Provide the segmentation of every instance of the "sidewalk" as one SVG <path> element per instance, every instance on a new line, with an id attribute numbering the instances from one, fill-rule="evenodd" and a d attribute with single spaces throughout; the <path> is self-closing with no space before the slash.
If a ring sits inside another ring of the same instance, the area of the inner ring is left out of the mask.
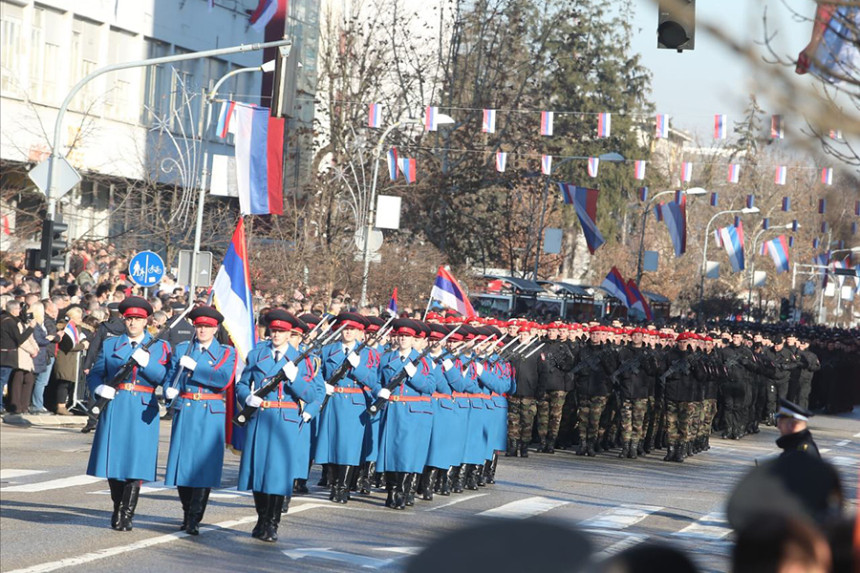
<path id="1" fill-rule="evenodd" d="M 82 427 L 86 424 L 87 416 L 67 416 L 47 415 L 13 414 L 7 413 L 2 416 L 2 423 L 23 427 L 35 426 L 52 427 Z"/>

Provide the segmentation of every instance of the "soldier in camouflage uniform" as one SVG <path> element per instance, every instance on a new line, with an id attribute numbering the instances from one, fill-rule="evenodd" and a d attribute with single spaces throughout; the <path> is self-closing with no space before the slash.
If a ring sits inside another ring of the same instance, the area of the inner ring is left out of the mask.
<path id="1" fill-rule="evenodd" d="M 637 328 L 631 332 L 631 345 L 619 348 L 618 357 L 619 366 L 612 376 L 613 381 L 617 386 L 616 393 L 620 402 L 622 449 L 619 457 L 637 458 L 640 442 L 644 437 L 644 419 L 647 408 L 649 387 L 648 379 L 656 372 L 656 364 L 651 353 L 643 344 L 645 329 Z"/>
<path id="2" fill-rule="evenodd" d="M 607 385 L 608 371 L 604 364 L 604 354 L 607 350 L 605 343 L 605 327 L 597 326 L 590 329 L 590 340 L 582 345 L 578 363 L 573 372 L 577 378 L 576 389 L 578 393 L 579 409 L 578 419 L 581 435 L 581 443 L 577 455 L 587 455 L 592 457 L 596 455 L 595 445 L 598 437 L 600 419 L 608 400 L 609 389 Z"/>
<path id="3" fill-rule="evenodd" d="M 670 351 L 668 356 L 669 368 L 661 377 L 661 383 L 666 403 L 666 426 L 668 437 L 667 453 L 663 461 L 683 462 L 686 452 L 686 444 L 688 440 L 689 420 L 694 411 L 695 381 L 702 378 L 700 366 L 693 358 L 689 342 L 696 334 L 689 332 L 685 332 L 678 335 L 676 340 L 677 346 Z"/>
<path id="4" fill-rule="evenodd" d="M 511 365 L 516 375 L 516 392 L 508 397 L 508 438 L 506 456 L 515 457 L 518 453 L 522 457 L 528 457 L 528 446 L 531 441 L 535 417 L 537 413 L 537 401 L 535 396 L 538 386 L 538 367 L 540 358 L 539 352 L 527 357 L 516 355 L 511 359 Z M 530 324 L 524 322 L 517 331 L 521 344 L 528 344 L 533 336 Z M 525 354 L 529 354 L 530 349 L 526 349 Z M 540 343 L 536 342 L 534 346 Z"/>
<path id="5" fill-rule="evenodd" d="M 559 431 L 564 403 L 567 396 L 565 374 L 573 368 L 574 357 L 566 341 L 567 333 L 563 323 L 557 321 L 550 324 L 548 328 L 548 341 L 546 346 L 539 352 L 540 360 L 538 368 L 538 392 L 537 415 L 538 421 L 537 430 L 540 443 L 540 451 L 544 453 L 554 453 L 555 441 Z M 560 337 L 563 329 L 564 340 Z"/>

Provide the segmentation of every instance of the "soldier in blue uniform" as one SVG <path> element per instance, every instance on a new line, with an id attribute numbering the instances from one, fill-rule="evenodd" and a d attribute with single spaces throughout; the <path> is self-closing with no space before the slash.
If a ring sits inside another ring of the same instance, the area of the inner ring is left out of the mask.
<path id="1" fill-rule="evenodd" d="M 164 395 L 167 400 L 176 400 L 165 479 L 166 486 L 177 486 L 184 513 L 181 529 L 192 535 L 199 534 L 199 524 L 204 515 L 211 487 L 220 487 L 225 446 L 225 425 L 226 407 L 224 391 L 233 383 L 236 365 L 236 352 L 232 347 L 220 344 L 215 336 L 224 317 L 220 312 L 209 306 L 199 306 L 188 315 L 195 329 L 195 336 L 191 341 L 178 343 L 166 378 Z"/>
<path id="2" fill-rule="evenodd" d="M 319 418 L 319 434 L 314 453 L 316 463 L 332 465 L 335 479 L 331 486 L 329 500 L 345 504 L 349 499 L 349 486 L 353 474 L 361 462 L 361 455 L 366 433 L 370 431 L 369 416 L 366 412 L 368 405 L 365 388 L 374 394 L 380 389 L 375 359 L 370 349 L 364 348 L 358 353 L 354 352 L 360 344 L 359 340 L 368 323 L 364 317 L 357 313 L 345 312 L 337 315 L 333 328 L 345 327 L 342 331 L 342 340 L 326 345 L 321 352 L 321 365 L 328 401 Z M 350 364 L 345 376 L 338 381 L 331 380 L 334 374 L 346 360 Z"/>
<path id="3" fill-rule="evenodd" d="M 369 428 L 364 441 L 361 454 L 362 464 L 357 486 L 358 492 L 367 495 L 371 493 L 372 482 L 377 487 L 381 487 L 381 474 L 376 471 L 376 462 L 382 412 L 378 412 L 369 418 Z M 376 370 L 376 385 L 381 386 L 381 363 L 386 351 L 388 339 L 388 334 L 384 332 L 381 337 L 377 338 L 374 343 L 368 346 L 374 359 Z M 383 318 L 375 316 L 366 316 L 368 324 L 363 335 L 378 337 L 380 329 L 387 323 Z M 377 394 L 364 388 L 368 402 L 372 402 Z"/>
<path id="4" fill-rule="evenodd" d="M 238 490 L 253 490 L 258 520 L 252 532 L 253 537 L 269 542 L 276 541 L 281 514 L 288 506 L 295 478 L 306 473 L 307 455 L 302 450 L 309 447 L 301 431 L 303 419 L 300 402 L 310 403 L 318 399 L 318 367 L 310 357 L 295 364 L 300 355 L 299 348 L 303 334 L 309 330 L 307 325 L 290 313 L 282 309 L 274 309 L 265 316 L 272 340 L 261 342 L 248 354 L 247 364 L 237 385 L 236 393 L 239 403 L 258 408 L 250 419 L 239 469 Z M 253 392 L 282 371 L 286 379 L 265 396 L 258 397 Z"/>
<path id="5" fill-rule="evenodd" d="M 128 333 L 105 340 L 87 378 L 89 389 L 95 395 L 111 401 L 100 415 L 87 468 L 87 474 L 108 479 L 113 505 L 111 528 L 120 531 L 130 531 L 139 495 L 141 480 L 155 481 L 159 434 L 159 411 L 155 388 L 163 383 L 170 358 L 170 348 L 166 342 L 156 341 L 145 350 L 152 337 L 146 330 L 147 319 L 153 312 L 151 305 L 141 297 L 128 297 L 119 306 Z M 135 364 L 131 377 L 114 388 L 106 384 L 131 359 Z"/>
<path id="6" fill-rule="evenodd" d="M 377 463 L 378 471 L 386 473 L 386 485 L 388 492 L 386 506 L 396 509 L 405 509 L 408 493 L 417 474 L 422 472 L 426 461 L 432 427 L 432 414 L 431 395 L 435 387 L 430 361 L 425 358 L 418 361 L 419 352 L 412 347 L 423 328 L 415 321 L 407 319 L 398 319 L 392 323 L 397 340 L 397 348 L 382 359 L 382 387 L 376 395 L 388 402 L 382 412 Z M 403 369 L 408 374 L 404 381 L 391 392 L 385 387 Z"/>
<path id="7" fill-rule="evenodd" d="M 304 405 L 302 416 L 305 423 L 302 431 L 302 435 L 308 434 L 306 438 L 309 448 L 301 450 L 305 456 L 306 462 L 304 466 L 307 470 L 296 477 L 294 484 L 294 494 L 308 494 L 307 481 L 313 461 L 313 454 L 317 441 L 319 429 L 318 425 L 320 408 L 325 397 L 321 376 L 316 378 L 318 385 L 317 400 Z M 309 328 L 314 331 L 304 343 L 308 344 L 323 332 L 324 325 L 318 326 L 324 317 L 311 313 L 304 313 L 297 318 L 306 323 Z M 314 352 L 314 357 L 319 358 L 319 347 Z M 324 468 L 322 479 L 326 479 L 326 468 Z"/>
<path id="8" fill-rule="evenodd" d="M 491 351 L 489 362 L 492 372 L 498 380 L 500 386 L 491 392 L 491 399 L 494 405 L 494 415 L 488 440 L 488 445 L 490 449 L 490 457 L 485 464 L 483 474 L 484 483 L 491 484 L 495 483 L 495 474 L 498 461 L 498 452 L 506 450 L 507 443 L 507 428 L 508 406 L 507 397 L 516 391 L 516 382 L 513 376 L 510 363 L 502 359 L 495 350 L 501 338 L 502 332 L 497 332 L 498 336 L 496 344 Z"/>

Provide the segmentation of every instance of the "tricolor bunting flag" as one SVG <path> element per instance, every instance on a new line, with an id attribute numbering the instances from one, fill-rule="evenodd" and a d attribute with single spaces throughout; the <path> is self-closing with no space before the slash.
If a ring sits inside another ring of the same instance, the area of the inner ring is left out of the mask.
<path id="1" fill-rule="evenodd" d="M 818 204 L 818 213 L 821 214 L 825 214 L 826 210 L 826 199 L 822 198 L 820 198 Z"/>
<path id="2" fill-rule="evenodd" d="M 722 248 L 722 246 L 721 229 L 715 229 L 714 232 L 714 237 L 717 248 Z"/>
<path id="3" fill-rule="evenodd" d="M 381 104 L 379 103 L 371 103 L 369 107 L 368 128 L 380 128 L 382 123 Z"/>
<path id="4" fill-rule="evenodd" d="M 740 217 L 736 215 L 734 218 L 734 226 L 737 227 L 741 224 L 741 222 Z"/>
<path id="5" fill-rule="evenodd" d="M 674 201 L 676 202 L 680 202 L 682 197 L 683 195 L 684 197 L 684 191 L 682 190 L 676 190 L 675 192 L 675 196 Z"/>
<path id="6" fill-rule="evenodd" d="M 268 24 L 277 13 L 279 6 L 279 0 L 259 0 L 258 6 L 250 16 L 249 21 L 250 24 L 253 29 L 258 32 L 263 32 Z"/>
<path id="7" fill-rule="evenodd" d="M 682 256 L 686 251 L 687 230 L 686 217 L 686 194 L 682 194 L 679 201 L 674 201 L 662 204 L 662 216 L 663 220 L 667 226 L 673 245 L 676 257 Z"/>
<path id="8" fill-rule="evenodd" d="M 745 202 L 746 208 L 750 209 L 754 207 L 754 203 L 755 199 L 754 195 L 750 194 L 748 194 Z"/>
<path id="9" fill-rule="evenodd" d="M 668 138 L 669 132 L 669 116 L 666 114 L 656 114 L 655 138 Z"/>
<path id="10" fill-rule="evenodd" d="M 842 131 L 839 129 L 831 129 L 829 133 L 829 135 L 830 139 L 838 141 L 843 139 Z"/>
<path id="11" fill-rule="evenodd" d="M 833 168 L 823 168 L 821 172 L 821 183 L 828 185 L 832 185 L 833 173 Z"/>
<path id="12" fill-rule="evenodd" d="M 813 249 L 818 249 L 820 244 L 820 239 L 818 238 L 814 238 L 812 243 Z"/>
<path id="13" fill-rule="evenodd" d="M 663 220 L 663 208 L 664 204 L 665 203 L 661 202 L 659 204 L 654 207 L 655 215 L 657 222 L 662 222 Z"/>
<path id="14" fill-rule="evenodd" d="M 770 218 L 767 217 L 762 219 L 762 229 L 765 230 L 769 229 L 770 225 Z"/>
<path id="15" fill-rule="evenodd" d="M 77 327 L 72 320 L 69 320 L 66 325 L 63 331 L 64 335 L 65 336 L 69 337 L 72 342 L 72 346 L 76 346 L 80 341 L 87 338 L 86 334 L 77 328 Z"/>
<path id="16" fill-rule="evenodd" d="M 541 116 L 540 135 L 545 136 L 553 136 L 553 130 L 554 112 L 550 111 L 542 111 Z"/>
<path id="17" fill-rule="evenodd" d="M 496 153 L 495 160 L 496 170 L 499 172 L 505 172 L 506 166 L 507 157 L 507 153 L 500 151 Z"/>
<path id="18" fill-rule="evenodd" d="M 858 201 L 855 201 L 854 211 L 854 215 L 856 216 L 860 216 L 860 200 L 856 200 Z"/>
<path id="19" fill-rule="evenodd" d="M 541 170 L 542 174 L 546 175 L 550 175 L 552 171 L 552 159 L 553 159 L 551 155 L 541 155 Z"/>
<path id="20" fill-rule="evenodd" d="M 245 234 L 243 219 L 240 218 L 222 264 L 218 270 L 213 283 L 213 304 L 224 316 L 223 325 L 230 337 L 238 356 L 244 361 L 256 343 L 256 333 L 252 300 L 252 291 L 250 279 L 248 254 L 246 249 Z"/>
<path id="21" fill-rule="evenodd" d="M 799 228 L 799 224 L 797 220 L 793 220 L 791 226 L 792 224 L 792 232 L 797 232 Z"/>
<path id="22" fill-rule="evenodd" d="M 390 316 L 397 316 L 398 309 L 397 296 L 397 287 L 394 287 L 392 295 L 386 309 Z"/>
<path id="23" fill-rule="evenodd" d="M 857 230 L 858 226 L 857 222 L 852 222 L 850 227 L 851 233 L 852 236 L 857 234 Z"/>
<path id="24" fill-rule="evenodd" d="M 623 305 L 629 309 L 631 305 L 631 298 L 624 280 L 617 268 L 614 265 L 601 284 L 600 287 L 612 296 L 620 301 Z"/>
<path id="25" fill-rule="evenodd" d="M 788 244 L 789 248 L 793 247 L 794 245 L 794 236 L 790 236 L 788 239 Z"/>
<path id="26" fill-rule="evenodd" d="M 565 203 L 573 204 L 585 237 L 589 251 L 592 255 L 605 241 L 596 223 L 596 214 L 599 191 L 566 183 L 559 183 Z"/>
<path id="27" fill-rule="evenodd" d="M 647 161 L 643 160 L 635 160 L 634 165 L 634 175 L 635 179 L 640 180 L 644 180 L 645 176 L 646 168 Z"/>
<path id="28" fill-rule="evenodd" d="M 731 226 L 720 228 L 721 239 L 724 247 L 728 255 L 733 272 L 741 272 L 744 268 L 744 251 L 742 234 L 739 227 Z"/>
<path id="29" fill-rule="evenodd" d="M 714 139 L 727 139 L 727 116 L 724 114 L 716 114 L 714 117 Z"/>
<path id="30" fill-rule="evenodd" d="M 407 184 L 415 183 L 417 180 L 417 162 L 415 158 L 398 158 L 400 170 L 403 174 Z"/>
<path id="31" fill-rule="evenodd" d="M 496 110 L 492 109 L 483 109 L 482 132 L 485 133 L 495 133 L 496 117 Z"/>
<path id="32" fill-rule="evenodd" d="M 214 0 L 207 0 L 207 3 L 208 11 L 211 12 L 213 11 L 215 4 Z"/>
<path id="33" fill-rule="evenodd" d="M 646 202 L 648 201 L 649 189 L 647 186 L 644 186 L 639 188 L 638 192 L 639 200 L 642 202 Z"/>
<path id="34" fill-rule="evenodd" d="M 787 166 L 777 166 L 775 172 L 774 183 L 778 185 L 785 185 L 787 176 Z"/>
<path id="35" fill-rule="evenodd" d="M 226 101 L 222 103 L 220 110 L 216 129 L 216 133 L 219 138 L 226 138 L 228 134 L 232 133 L 235 134 L 235 127 L 236 125 L 234 121 L 235 115 L 236 102 L 230 101 Z"/>
<path id="36" fill-rule="evenodd" d="M 453 276 L 444 266 L 440 266 L 437 273 L 430 295 L 431 299 L 436 300 L 446 307 L 453 310 L 466 317 L 474 317 L 475 313 L 467 295 Z"/>
<path id="37" fill-rule="evenodd" d="M 782 200 L 781 211 L 786 212 L 790 211 L 791 203 L 790 197 L 785 196 Z"/>
<path id="38" fill-rule="evenodd" d="M 828 223 L 826 222 L 822 222 L 820 228 L 822 234 L 827 233 L 828 229 Z"/>
<path id="39" fill-rule="evenodd" d="M 606 112 L 598 114 L 598 125 L 597 134 L 599 138 L 605 138 L 610 137 L 611 129 L 611 113 Z"/>
<path id="40" fill-rule="evenodd" d="M 425 116 L 424 120 L 425 126 L 425 131 L 432 132 L 437 131 L 438 127 L 438 122 L 437 117 L 438 111 L 438 107 L 434 106 L 427 106 L 425 112 Z"/>
<path id="41" fill-rule="evenodd" d="M 587 169 L 588 173 L 592 178 L 596 178 L 598 174 L 599 161 L 599 157 L 589 157 L 587 163 Z"/>
<path id="42" fill-rule="evenodd" d="M 397 152 L 396 147 L 391 147 L 387 153 L 387 157 L 390 180 L 395 181 L 398 175 L 398 156 Z"/>
<path id="43" fill-rule="evenodd" d="M 237 182 L 241 214 L 283 214 L 283 162 L 284 118 L 272 117 L 268 108 L 237 104 L 234 111 L 236 124 L 235 147 Z"/>
<path id="44" fill-rule="evenodd" d="M 784 119 L 782 115 L 774 114 L 771 119 L 771 139 L 784 139 Z"/>
<path id="45" fill-rule="evenodd" d="M 650 306 L 646 299 L 641 292 L 632 278 L 627 281 L 627 290 L 631 297 L 631 309 L 638 309 L 643 312 L 647 320 L 653 320 L 653 314 L 650 308 Z"/>
<path id="46" fill-rule="evenodd" d="M 770 240 L 765 243 L 766 249 L 766 253 L 770 255 L 774 262 L 778 274 L 789 270 L 789 255 L 788 250 L 789 246 L 785 235 L 781 235 L 778 237 Z"/>
<path id="47" fill-rule="evenodd" d="M 682 162 L 681 169 L 681 181 L 687 182 L 691 181 L 692 177 L 692 173 L 693 163 L 691 162 Z"/>
<path id="48" fill-rule="evenodd" d="M 710 206 L 715 207 L 718 205 L 718 192 L 712 192 L 710 196 Z"/>
<path id="49" fill-rule="evenodd" d="M 727 181 L 731 183 L 738 183 L 739 180 L 740 166 L 739 164 L 729 164 L 728 168 Z"/>

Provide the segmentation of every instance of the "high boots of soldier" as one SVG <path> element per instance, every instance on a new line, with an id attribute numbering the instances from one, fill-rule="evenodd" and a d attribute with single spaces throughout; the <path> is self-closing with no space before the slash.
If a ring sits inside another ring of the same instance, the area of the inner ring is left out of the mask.
<path id="1" fill-rule="evenodd" d="M 682 442 L 675 443 L 675 451 L 673 456 L 672 461 L 677 462 L 683 462 L 685 458 L 686 445 Z"/>
<path id="2" fill-rule="evenodd" d="M 652 435 L 645 439 L 643 445 L 643 450 L 644 454 L 650 454 L 655 448 L 654 441 L 654 436 Z"/>
<path id="3" fill-rule="evenodd" d="M 269 495 L 263 492 L 253 491 L 253 495 L 256 513 L 258 517 L 257 522 L 251 533 L 253 538 L 260 538 L 265 532 L 269 499 Z"/>
<path id="4" fill-rule="evenodd" d="M 309 494 L 309 490 L 307 486 L 307 479 L 302 479 L 298 478 L 294 480 L 294 486 L 293 490 L 294 494 L 295 495 Z"/>
<path id="5" fill-rule="evenodd" d="M 404 486 L 405 506 L 414 506 L 415 496 L 418 479 L 418 474 L 409 472 L 407 475 Z"/>
<path id="6" fill-rule="evenodd" d="M 278 537 L 278 529 L 281 516 L 285 503 L 285 496 L 270 494 L 267 506 L 265 525 L 265 529 L 259 538 L 261 541 L 272 542 L 277 541 Z"/>
<path id="7" fill-rule="evenodd" d="M 622 444 L 620 453 L 618 455 L 619 458 L 624 458 L 628 457 L 629 451 L 629 444 L 630 443 L 626 442 Z"/>
<path id="8" fill-rule="evenodd" d="M 465 470 L 465 489 L 472 490 L 477 490 L 478 488 L 476 477 L 476 472 L 477 466 L 474 464 L 467 464 Z"/>
<path id="9" fill-rule="evenodd" d="M 119 511 L 119 522 L 117 530 L 122 531 L 131 531 L 133 528 L 133 519 L 138 501 L 141 483 L 140 480 L 127 480 L 123 488 L 123 493 Z"/>
<path id="10" fill-rule="evenodd" d="M 495 475 L 498 462 L 498 452 L 494 452 L 492 459 L 487 461 L 485 465 L 484 479 L 486 484 L 490 485 L 495 483 Z"/>
<path id="11" fill-rule="evenodd" d="M 635 442 L 636 446 L 636 450 L 637 456 L 644 456 L 646 452 L 645 449 L 643 440 L 639 440 Z"/>
<path id="12" fill-rule="evenodd" d="M 192 488 L 191 497 L 189 505 L 188 517 L 186 531 L 190 535 L 199 535 L 199 524 L 205 511 L 205 506 L 208 501 L 209 488 Z"/>
<path id="13" fill-rule="evenodd" d="M 177 486 L 177 490 L 183 511 L 183 520 L 179 530 L 183 531 L 186 530 L 189 516 L 189 510 L 193 488 L 184 486 Z"/>
<path id="14" fill-rule="evenodd" d="M 475 476 L 476 484 L 480 487 L 485 487 L 486 483 L 484 476 L 486 462 L 482 464 L 475 464 Z"/>
<path id="15" fill-rule="evenodd" d="M 674 449 L 671 445 L 667 445 L 666 450 L 666 454 L 662 461 L 664 461 L 669 462 L 674 460 L 675 454 Z"/>
<path id="16" fill-rule="evenodd" d="M 554 454 L 555 450 L 555 445 L 556 439 L 553 435 L 548 435 L 546 443 L 543 450 L 543 453 Z"/>
<path id="17" fill-rule="evenodd" d="M 507 447 L 505 455 L 507 457 L 516 457 L 518 452 L 518 440 L 508 440 Z"/>
<path id="18" fill-rule="evenodd" d="M 394 489 L 394 493 L 392 506 L 394 509 L 403 510 L 406 506 L 406 501 L 405 492 L 407 487 L 408 473 L 404 472 L 395 472 Z"/>
<path id="19" fill-rule="evenodd" d="M 386 507 L 394 508 L 394 493 L 396 486 L 396 478 L 397 474 L 394 472 L 386 472 L 384 473 L 387 494 L 387 498 L 385 504 Z"/>
<path id="20" fill-rule="evenodd" d="M 462 477 L 462 466 L 457 465 L 451 467 L 449 474 L 450 485 L 452 493 L 463 493 L 463 487 L 461 479 Z"/>
<path id="21" fill-rule="evenodd" d="M 450 468 L 447 470 L 441 469 L 438 471 L 437 484 L 437 489 L 433 490 L 441 495 L 446 496 L 450 496 L 451 492 L 451 480 L 449 476 Z"/>
<path id="22" fill-rule="evenodd" d="M 639 446 L 639 442 L 631 440 L 627 444 L 627 457 L 631 459 L 637 459 L 638 450 Z"/>
<path id="23" fill-rule="evenodd" d="M 692 441 L 688 441 L 686 444 L 686 457 L 692 457 L 694 454 L 692 443 Z"/>
<path id="24" fill-rule="evenodd" d="M 321 478 L 317 485 L 321 487 L 326 487 L 330 485 L 334 482 L 334 464 L 323 464 Z"/>
<path id="25" fill-rule="evenodd" d="M 596 438 L 589 438 L 586 443 L 586 455 L 589 457 L 596 457 L 596 448 L 595 450 Z"/>
<path id="26" fill-rule="evenodd" d="M 331 491 L 329 498 L 332 501 L 343 504 L 347 503 L 349 496 L 349 488 L 348 483 L 350 466 L 344 465 L 335 465 L 335 480 L 332 484 Z"/>
<path id="27" fill-rule="evenodd" d="M 417 492 L 421 494 L 423 500 L 432 501 L 434 490 L 434 483 L 437 469 L 432 467 L 427 466 L 422 474 L 419 486 Z"/>
<path id="28" fill-rule="evenodd" d="M 521 440 L 519 444 L 520 452 L 520 457 L 525 458 L 529 457 L 528 456 L 528 442 L 525 440 Z"/>
<path id="29" fill-rule="evenodd" d="M 369 495 L 371 491 L 370 476 L 370 468 L 371 462 L 363 462 L 358 473 L 358 478 L 356 484 L 358 492 L 363 495 Z"/>
<path id="30" fill-rule="evenodd" d="M 112 479 L 108 479 L 111 497 L 113 504 L 113 510 L 111 518 L 111 527 L 116 530 L 119 530 L 120 516 L 120 511 L 125 483 L 124 481 Z M 183 501 L 183 508 L 184 510 L 186 505 Z"/>

